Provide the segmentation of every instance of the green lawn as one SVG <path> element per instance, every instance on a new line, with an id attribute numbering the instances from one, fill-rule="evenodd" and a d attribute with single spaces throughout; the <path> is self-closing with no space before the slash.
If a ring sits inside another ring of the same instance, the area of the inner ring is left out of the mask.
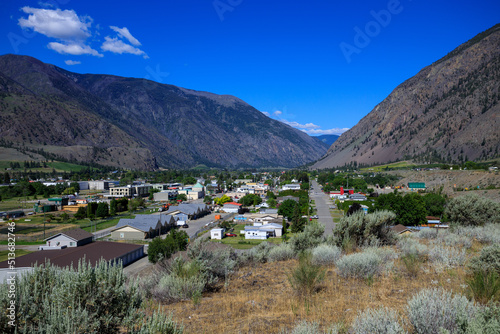
<path id="1" fill-rule="evenodd" d="M 378 172 L 383 171 L 387 168 L 393 169 L 400 168 L 407 168 L 413 166 L 415 166 L 415 164 L 408 161 L 402 161 L 394 163 L 393 163 L 375 166 L 363 168 L 360 169 L 361 172 L 372 172 L 370 171 Z"/>
<path id="2" fill-rule="evenodd" d="M 16 245 L 45 245 L 45 242 L 41 241 L 37 241 L 31 242 L 33 241 L 16 240 Z M 0 240 L 0 245 L 8 245 L 8 240 Z"/>
<path id="3" fill-rule="evenodd" d="M 0 251 L 0 262 L 2 262 L 8 260 L 8 253 L 10 253 L 10 251 L 6 250 L 4 251 Z M 27 254 L 31 253 L 33 252 L 22 249 L 16 249 L 15 254 L 16 252 L 16 258 Z"/>
<path id="4" fill-rule="evenodd" d="M 48 165 L 48 166 L 57 170 L 58 171 L 69 171 L 74 172 L 79 171 L 88 167 L 80 165 L 70 163 L 62 162 L 50 162 L 46 164 Z"/>

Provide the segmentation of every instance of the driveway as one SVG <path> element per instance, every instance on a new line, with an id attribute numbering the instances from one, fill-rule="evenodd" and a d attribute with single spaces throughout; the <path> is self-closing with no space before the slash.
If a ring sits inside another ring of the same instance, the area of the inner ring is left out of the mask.
<path id="1" fill-rule="evenodd" d="M 310 199 L 314 200 L 317 211 L 318 221 L 325 226 L 325 236 L 333 233 L 333 230 L 336 224 L 333 221 L 330 211 L 329 207 L 334 204 L 328 195 L 321 191 L 320 186 L 315 180 L 311 179 L 311 185 L 313 189 L 310 192 Z"/>

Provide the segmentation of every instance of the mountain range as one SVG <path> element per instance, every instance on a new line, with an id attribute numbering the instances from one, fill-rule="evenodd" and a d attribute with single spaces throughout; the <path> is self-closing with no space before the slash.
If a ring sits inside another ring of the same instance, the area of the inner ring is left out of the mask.
<path id="1" fill-rule="evenodd" d="M 354 164 L 362 164 L 369 165 L 409 159 L 420 161 L 459 162 L 497 157 L 500 149 L 500 118 L 500 23 L 463 44 L 438 61 L 422 69 L 418 74 L 402 83 L 355 126 L 343 134 L 332 145 L 325 156 L 310 167 L 316 169 L 330 168 Z"/>
<path id="2" fill-rule="evenodd" d="M 9 54 L 0 57 L 0 146 L 11 147 L 58 157 L 71 161 L 146 170 L 153 170 L 159 168 L 190 168 L 202 165 L 221 168 L 294 167 L 313 162 L 325 154 L 328 147 L 320 140 L 269 117 L 236 97 L 192 90 L 142 79 L 105 75 L 73 73 L 30 57 Z"/>

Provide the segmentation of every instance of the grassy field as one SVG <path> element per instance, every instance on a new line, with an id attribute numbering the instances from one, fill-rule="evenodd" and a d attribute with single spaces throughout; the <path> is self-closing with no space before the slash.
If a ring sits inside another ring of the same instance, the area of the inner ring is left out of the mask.
<path id="1" fill-rule="evenodd" d="M 0 201 L 0 211 L 11 211 L 20 209 L 25 208 L 32 208 L 33 204 L 29 202 L 24 203 L 25 199 L 24 197 L 14 197 L 16 198 L 6 199 L 2 199 L 2 201 Z"/>
<path id="2" fill-rule="evenodd" d="M 86 166 L 63 162 L 50 162 L 46 164 L 51 168 L 55 169 L 57 171 L 64 171 L 75 172 L 87 168 Z"/>
<path id="3" fill-rule="evenodd" d="M 15 251 L 16 257 L 19 257 L 28 254 L 33 252 L 22 249 L 16 249 Z M 0 262 L 6 261 L 8 258 L 8 253 L 10 253 L 10 251 L 6 250 L 4 251 L 0 251 Z"/>
<path id="4" fill-rule="evenodd" d="M 415 166 L 415 164 L 411 162 L 407 161 L 402 161 L 398 162 L 387 164 L 369 167 L 363 168 L 360 169 L 361 172 L 379 172 L 383 171 L 388 168 L 391 169 L 404 168 L 408 168 L 414 166 Z"/>

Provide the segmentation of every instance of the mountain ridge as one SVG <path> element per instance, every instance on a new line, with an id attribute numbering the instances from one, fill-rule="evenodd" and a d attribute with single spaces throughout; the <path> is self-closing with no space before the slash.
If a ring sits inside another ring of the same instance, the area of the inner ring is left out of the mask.
<path id="1" fill-rule="evenodd" d="M 71 72 L 28 56 L 6 55 L 0 57 L 0 122 L 0 132 L 3 138 L 17 144 L 40 149 L 78 161 L 130 168 L 155 169 L 159 166 L 167 168 L 189 168 L 201 164 L 220 168 L 293 167 L 314 161 L 327 152 L 325 147 L 303 132 L 268 117 L 237 97 L 203 92 L 142 79 L 130 78 L 101 74 L 80 74 Z M 24 123 L 23 119 L 38 120 Z M 134 159 L 135 154 L 141 161 Z M 48 126 L 42 127 L 40 122 Z"/>
<path id="2" fill-rule="evenodd" d="M 390 94 L 352 128 L 343 134 L 329 149 L 326 155 L 312 165 L 313 169 L 331 168 L 346 165 L 370 165 L 410 159 L 425 161 L 456 162 L 497 157 L 500 144 L 498 130 L 500 106 L 500 23 L 471 39 L 396 87 Z"/>

